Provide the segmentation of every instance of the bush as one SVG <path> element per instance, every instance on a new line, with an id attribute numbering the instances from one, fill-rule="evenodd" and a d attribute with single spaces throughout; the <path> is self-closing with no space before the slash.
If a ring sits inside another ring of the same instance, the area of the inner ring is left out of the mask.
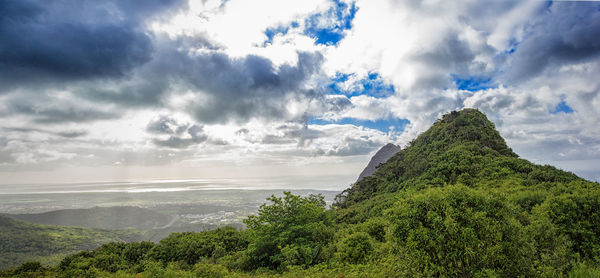
<path id="1" fill-rule="evenodd" d="M 546 217 L 557 226 L 561 234 L 566 234 L 573 244 L 573 250 L 584 258 L 594 260 L 600 264 L 600 190 L 585 190 L 577 190 L 573 192 L 550 197 L 541 205 L 535 208 L 534 210 L 538 217 Z"/>
<path id="2" fill-rule="evenodd" d="M 342 260 L 346 262 L 353 263 L 359 263 L 365 261 L 369 256 L 373 250 L 373 246 L 369 234 L 362 232 L 358 232 L 350 235 L 343 239 L 339 248 Z"/>
<path id="3" fill-rule="evenodd" d="M 232 227 L 226 227 L 200 233 L 187 232 L 183 233 L 173 233 L 163 240 L 150 251 L 148 256 L 153 259 L 165 262 L 183 261 L 190 265 L 195 264 L 204 258 L 214 258 L 223 256 L 233 252 L 245 249 L 248 243 L 241 232 Z"/>
<path id="4" fill-rule="evenodd" d="M 221 265 L 213 264 L 200 263 L 193 266 L 193 272 L 197 277 L 206 278 L 220 278 L 227 277 L 229 273 L 229 271 L 225 267 Z"/>
<path id="5" fill-rule="evenodd" d="M 462 186 L 451 186 L 441 189 L 428 189 L 401 200 L 390 212 L 394 240 L 406 259 L 414 274 L 421 273 L 427 276 L 440 276 L 465 277 L 472 276 L 487 269 L 492 269 L 503 276 L 514 277 L 531 272 L 532 246 L 527 240 L 524 228 L 517 220 L 515 208 L 502 198 L 484 193 Z"/>
<path id="6" fill-rule="evenodd" d="M 284 198 L 272 196 L 266 200 L 272 201 L 272 205 L 263 204 L 260 208 L 257 215 L 249 216 L 244 222 L 248 227 L 251 237 L 247 252 L 247 260 L 245 268 L 254 269 L 261 267 L 276 269 L 290 265 L 300 265 L 307 266 L 315 263 L 320 251 L 327 243 L 331 239 L 332 235 L 325 212 L 325 203 L 322 195 L 311 195 L 307 197 L 302 197 L 294 195 L 289 192 L 284 192 Z"/>
<path id="7" fill-rule="evenodd" d="M 381 242 L 385 241 L 386 229 L 388 227 L 389 223 L 388 221 L 381 217 L 375 217 L 377 218 L 372 218 L 368 220 L 364 223 L 362 225 L 362 229 L 368 233 L 372 238 L 380 242 Z"/>

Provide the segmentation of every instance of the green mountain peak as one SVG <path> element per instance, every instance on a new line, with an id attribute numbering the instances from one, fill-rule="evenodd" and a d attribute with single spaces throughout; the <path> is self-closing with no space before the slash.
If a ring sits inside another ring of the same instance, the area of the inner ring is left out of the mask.
<path id="1" fill-rule="evenodd" d="M 490 186 L 498 186 L 510 184 L 518 184 L 523 185 L 532 184 L 542 181 L 562 181 L 566 182 L 580 178 L 573 174 L 562 171 L 550 166 L 540 166 L 519 158 L 507 145 L 491 121 L 481 112 L 475 109 L 468 108 L 458 111 L 453 111 L 444 115 L 434 123 L 431 127 L 385 163 L 381 163 L 373 175 L 358 182 L 338 196 L 337 204 L 343 207 L 368 199 L 380 193 L 393 192 L 406 188 L 414 188 L 419 189 L 431 187 L 438 187 L 450 184 L 461 184 L 473 187 Z"/>
<path id="2" fill-rule="evenodd" d="M 456 144 L 472 143 L 477 145 L 482 148 L 495 150 L 499 155 L 516 156 L 508 146 L 497 130 L 492 122 L 488 120 L 484 114 L 475 109 L 468 108 L 458 111 L 453 111 L 446 114 L 432 126 L 429 130 L 425 132 L 414 141 L 412 145 L 422 144 L 432 151 L 449 149 Z"/>

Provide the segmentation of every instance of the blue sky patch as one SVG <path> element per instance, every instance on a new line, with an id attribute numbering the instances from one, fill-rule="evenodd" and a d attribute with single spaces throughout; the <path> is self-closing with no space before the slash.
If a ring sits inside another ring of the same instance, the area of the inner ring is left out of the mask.
<path id="1" fill-rule="evenodd" d="M 549 113 L 554 114 L 556 114 L 562 112 L 566 114 L 569 114 L 574 112 L 574 110 L 566 103 L 564 99 L 560 101 L 554 109 L 554 110 Z"/>
<path id="2" fill-rule="evenodd" d="M 362 95 L 366 95 L 376 97 L 387 97 L 395 92 L 395 87 L 392 85 L 384 82 L 378 73 L 369 73 L 367 77 L 358 81 L 351 86 L 350 90 L 343 89 L 342 83 L 346 82 L 353 74 L 337 73 L 335 77 L 331 78 L 331 82 L 327 86 L 331 94 L 340 94 L 348 96 L 348 97 Z"/>
<path id="3" fill-rule="evenodd" d="M 488 89 L 493 88 L 497 88 L 497 86 L 490 77 L 476 76 L 469 76 L 464 78 L 454 74 L 451 74 L 451 77 L 456 86 L 459 90 L 476 91 Z"/>
<path id="4" fill-rule="evenodd" d="M 275 27 L 267 28 L 264 33 L 267 37 L 267 40 L 262 44 L 264 45 L 272 43 L 275 36 L 279 34 L 284 35 L 288 33 L 291 28 L 295 28 L 299 27 L 297 22 L 293 22 L 289 25 L 280 25 Z"/>
<path id="5" fill-rule="evenodd" d="M 358 9 L 354 2 L 348 4 L 339 0 L 333 0 L 334 6 L 326 12 L 313 15 L 306 19 L 304 34 L 316 39 L 316 44 L 331 45 L 336 45 L 344 36 L 344 30 L 351 29 L 353 20 Z M 331 20 L 333 17 L 334 23 L 328 26 L 322 26 L 321 22 L 326 22 Z"/>
<path id="6" fill-rule="evenodd" d="M 514 38 L 512 38 L 509 42 L 507 49 L 503 52 L 506 54 L 512 54 L 516 51 L 518 46 L 519 46 L 520 42 L 518 41 Z"/>
<path id="7" fill-rule="evenodd" d="M 394 118 L 384 119 L 380 119 L 373 121 L 365 120 L 361 120 L 353 118 L 345 118 L 335 121 L 331 121 L 315 118 L 314 118 L 310 120 L 309 119 L 308 124 L 322 125 L 331 124 L 351 124 L 357 126 L 362 126 L 366 128 L 375 129 L 379 130 L 386 133 L 390 131 L 392 126 L 395 132 L 402 132 L 406 125 L 410 123 L 410 121 L 406 119 Z"/>

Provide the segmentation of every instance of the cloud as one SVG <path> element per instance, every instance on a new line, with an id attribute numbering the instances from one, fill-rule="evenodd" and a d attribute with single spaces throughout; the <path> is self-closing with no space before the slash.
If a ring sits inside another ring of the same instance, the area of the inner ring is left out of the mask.
<path id="1" fill-rule="evenodd" d="M 175 119 L 163 115 L 152 121 L 148 123 L 146 129 L 149 133 L 158 134 L 169 134 L 167 135 L 181 134 L 189 128 L 189 124 L 182 124 L 178 123 Z"/>
<path id="2" fill-rule="evenodd" d="M 146 128 L 146 131 L 153 134 L 164 135 L 168 135 L 167 139 L 157 138 L 152 139 L 153 143 L 158 146 L 179 149 L 184 149 L 207 141 L 208 135 L 205 134 L 202 126 L 194 124 L 180 123 L 176 120 L 167 116 L 160 116 L 159 118 L 149 122 Z"/>
<path id="3" fill-rule="evenodd" d="M 221 54 L 211 54 L 191 58 L 186 74 L 179 77 L 186 78 L 201 94 L 200 102 L 193 103 L 188 108 L 198 121 L 208 123 L 225 122 L 231 120 L 244 122 L 252 118 L 292 118 L 300 116 L 286 108 L 285 103 L 305 99 L 310 101 L 314 93 L 304 88 L 305 83 L 318 71 L 322 58 L 321 54 L 299 53 L 297 65 L 283 65 L 277 68 L 267 59 L 256 56 L 248 56 L 242 59 L 233 59 Z"/>
<path id="4" fill-rule="evenodd" d="M 445 112 L 473 106 L 485 112 L 518 153 L 539 163 L 562 163 L 586 173 L 594 172 L 583 161 L 600 161 L 597 124 L 600 120 L 600 68 L 598 3 L 587 2 L 490 1 L 406 1 L 374 0 L 340 1 L 320 0 L 289 2 L 263 0 L 257 1 L 147 1 L 142 5 L 133 0 L 92 2 L 61 0 L 53 1 L 4 1 L 0 14 L 0 161 L 4 169 L 50 169 L 50 165 L 77 164 L 90 166 L 131 167 L 136 164 L 195 169 L 212 162 L 231 174 L 232 165 L 268 164 L 315 165 L 323 173 L 335 164 L 344 169 L 351 165 L 360 171 L 372 151 L 389 142 L 406 145 Z M 555 113 L 558 107 L 569 113 Z"/>
<path id="5" fill-rule="evenodd" d="M 365 128 L 350 124 L 304 124 L 288 122 L 284 124 L 263 127 L 259 129 L 250 127 L 236 131 L 236 136 L 247 142 L 252 143 L 254 147 L 258 148 L 258 153 L 266 153 L 274 156 L 292 160 L 297 158 L 308 157 L 312 158 L 321 156 L 332 157 L 338 157 L 359 156 L 371 153 L 387 143 L 396 141 L 394 134 L 382 132 L 376 129 Z"/>
<path id="6" fill-rule="evenodd" d="M 59 96 L 45 95 L 39 96 L 34 93 L 22 93 L 20 94 L 14 94 L 7 96 L 5 102 L 6 110 L 0 116 L 26 115 L 35 123 L 46 124 L 75 123 L 114 119 L 121 117 L 121 112 L 115 110 L 110 108 L 92 104 L 88 102 L 79 100 L 75 98 L 67 98 Z"/>
<path id="7" fill-rule="evenodd" d="M 368 139 L 362 138 L 345 138 L 344 143 L 334 147 L 326 152 L 327 155 L 344 156 L 366 155 L 379 148 L 382 146 L 380 142 L 376 142 Z"/>
<path id="8" fill-rule="evenodd" d="M 34 128 L 29 128 L 15 127 L 7 128 L 5 127 L 1 129 L 8 132 L 10 132 L 29 133 L 34 132 L 45 134 L 55 135 L 60 137 L 67 138 L 76 138 L 84 136 L 88 134 L 88 132 L 84 130 L 77 130 L 55 131 L 50 131 L 42 129 Z"/>
<path id="9" fill-rule="evenodd" d="M 600 13 L 598 12 L 599 4 L 595 2 L 554 2 L 544 13 L 537 17 L 523 30 L 526 36 L 516 47 L 516 51 L 512 54 L 507 65 L 505 78 L 506 82 L 512 84 L 525 81 L 530 78 L 536 77 L 542 72 L 546 70 L 556 71 L 560 66 L 579 63 L 598 58 L 600 54 Z"/>
<path id="10" fill-rule="evenodd" d="M 85 80 L 97 78 L 116 78 L 125 76 L 133 69 L 149 61 L 153 50 L 151 38 L 144 28 L 144 22 L 158 12 L 165 13 L 169 8 L 181 6 L 182 1 L 156 1 L 146 2 L 142 5 L 134 1 L 104 1 L 100 2 L 60 1 L 43 2 L 33 1 L 10 1 L 4 1 L 0 19 L 0 79 L 5 87 L 27 85 L 38 82 L 53 83 L 58 81 Z"/>
<path id="11" fill-rule="evenodd" d="M 343 109 L 339 100 L 325 98 L 323 90 L 311 83 L 321 74 L 320 69 L 323 58 L 320 53 L 297 52 L 297 61 L 293 64 L 276 65 L 270 60 L 262 56 L 252 55 L 235 58 L 218 49 L 208 49 L 206 45 L 190 42 L 191 38 L 178 38 L 173 40 L 162 36 L 157 42 L 157 48 L 153 60 L 136 70 L 130 78 L 123 80 L 117 79 L 74 86 L 72 90 L 74 94 L 88 100 L 117 105 L 128 108 L 159 107 L 169 107 L 174 99 L 183 98 L 172 109 L 185 111 L 194 117 L 196 121 L 205 124 L 211 124 L 233 122 L 246 122 L 255 118 L 268 120 L 273 119 L 300 120 L 307 113 L 320 113 L 326 109 Z"/>

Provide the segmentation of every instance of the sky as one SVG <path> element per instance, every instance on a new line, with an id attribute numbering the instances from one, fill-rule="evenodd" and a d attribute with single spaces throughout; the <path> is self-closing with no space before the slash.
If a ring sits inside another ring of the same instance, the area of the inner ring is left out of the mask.
<path id="1" fill-rule="evenodd" d="M 270 1 L 266 0 L 150 0 L 146 1 L 120 0 L 88 1 L 66 0 L 0 0 L 0 184 L 67 183 L 140 179 L 176 179 L 281 177 L 345 187 L 353 183 L 373 153 L 388 142 L 404 146 L 445 113 L 468 107 L 483 111 L 518 155 L 535 163 L 552 165 L 591 180 L 600 179 L 600 2 L 545 1 L 337 0 Z"/>

